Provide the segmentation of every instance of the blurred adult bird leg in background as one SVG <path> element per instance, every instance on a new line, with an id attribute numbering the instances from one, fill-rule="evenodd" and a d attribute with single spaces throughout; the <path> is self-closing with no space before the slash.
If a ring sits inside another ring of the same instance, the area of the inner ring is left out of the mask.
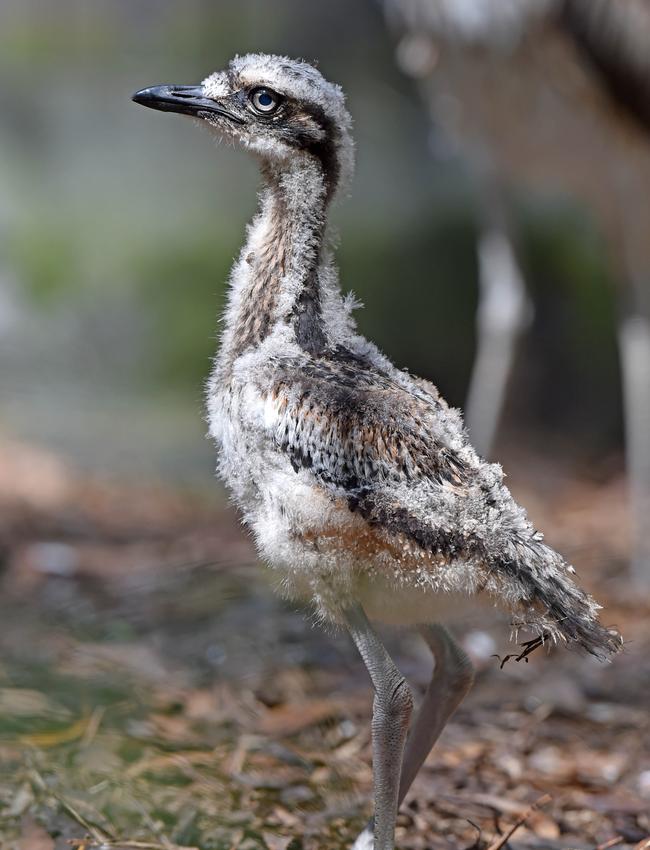
<path id="1" fill-rule="evenodd" d="M 489 455 L 518 336 L 527 323 L 521 276 L 502 210 L 506 195 L 497 204 L 489 197 L 507 183 L 545 192 L 552 188 L 577 199 L 594 214 L 607 245 L 612 271 L 618 282 L 618 339 L 622 374 L 627 468 L 633 529 L 632 577 L 640 584 L 650 585 L 650 384 L 650 146 L 650 8 L 646 0 L 430 0 L 384 0 L 387 17 L 399 39 L 397 54 L 401 68 L 418 79 L 432 122 L 443 131 L 449 143 L 464 154 L 487 197 L 487 232 L 480 237 L 480 288 L 477 353 L 468 401 L 468 422 L 472 436 Z"/>

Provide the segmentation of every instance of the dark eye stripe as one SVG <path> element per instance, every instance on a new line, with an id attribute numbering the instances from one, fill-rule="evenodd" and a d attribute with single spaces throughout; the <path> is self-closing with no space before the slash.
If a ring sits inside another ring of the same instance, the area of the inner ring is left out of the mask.
<path id="1" fill-rule="evenodd" d="M 330 192 L 335 188 L 338 180 L 340 167 L 337 156 L 336 145 L 339 134 L 335 123 L 325 112 L 323 108 L 316 104 L 303 101 L 298 104 L 300 109 L 308 115 L 323 132 L 323 138 L 315 141 L 313 137 L 305 136 L 298 139 L 298 145 L 319 159 L 323 168 Z"/>

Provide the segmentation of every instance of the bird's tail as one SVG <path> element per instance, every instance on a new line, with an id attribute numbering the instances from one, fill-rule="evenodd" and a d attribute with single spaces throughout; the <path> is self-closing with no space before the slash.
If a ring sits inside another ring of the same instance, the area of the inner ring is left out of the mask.
<path id="1" fill-rule="evenodd" d="M 598 612 L 602 608 L 591 596 L 575 584 L 573 577 L 575 570 L 554 550 L 542 542 L 540 534 L 533 534 L 530 538 L 517 540 L 510 548 L 509 556 L 493 560 L 492 575 L 499 574 L 501 581 L 501 590 L 509 604 L 514 616 L 513 625 L 515 629 L 524 628 L 532 629 L 542 639 L 565 643 L 570 646 L 578 646 L 604 661 L 621 650 L 623 642 L 618 630 L 600 624 Z"/>

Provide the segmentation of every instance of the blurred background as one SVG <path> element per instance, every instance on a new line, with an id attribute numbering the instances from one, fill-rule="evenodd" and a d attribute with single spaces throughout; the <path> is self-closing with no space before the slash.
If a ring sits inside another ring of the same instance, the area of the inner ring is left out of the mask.
<path id="1" fill-rule="evenodd" d="M 507 652 L 507 628 L 482 618 L 460 626 L 483 677 L 422 781 L 399 833 L 402 847 L 484 847 L 543 792 L 553 795 L 552 806 L 518 831 L 521 847 L 639 846 L 647 837 L 650 763 L 638 737 L 647 726 L 647 518 L 650 471 L 650 254 L 647 201 L 650 184 L 650 70 L 642 49 L 650 30 L 646 1 L 412 0 L 306 3 L 296 0 L 56 0 L 0 0 L 0 646 L 1 831 L 7 846 L 30 850 L 121 840 L 121 845 L 265 848 L 345 846 L 367 813 L 368 697 L 354 653 L 343 637 L 325 638 L 276 597 L 213 476 L 214 450 L 204 436 L 203 395 L 229 270 L 256 205 L 257 166 L 186 121 L 144 112 L 129 101 L 134 90 L 157 83 L 195 84 L 237 53 L 264 51 L 304 57 L 345 88 L 355 127 L 357 170 L 352 192 L 334 212 L 342 286 L 367 305 L 357 314 L 360 328 L 400 365 L 433 380 L 452 404 L 468 408 L 469 431 L 483 451 L 502 462 L 516 494 L 608 607 L 606 621 L 620 625 L 632 648 L 608 671 L 573 656 L 535 659 L 537 682 L 524 665 L 499 666 L 492 653 Z M 426 680 L 426 659 L 408 637 L 392 636 L 394 651 L 417 682 Z"/>

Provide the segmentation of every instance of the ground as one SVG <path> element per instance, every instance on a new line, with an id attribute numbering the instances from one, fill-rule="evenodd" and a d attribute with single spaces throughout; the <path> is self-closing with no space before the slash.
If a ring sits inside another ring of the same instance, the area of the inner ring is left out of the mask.
<path id="1" fill-rule="evenodd" d="M 0 443 L 0 846 L 5 850 L 97 849 L 172 850 L 181 847 L 221 850 L 337 850 L 348 846 L 370 813 L 370 682 L 346 635 L 328 634 L 273 592 L 271 573 L 260 567 L 236 518 L 216 497 L 137 482 L 108 481 L 75 474 L 48 453 L 6 441 Z M 627 641 L 625 652 L 608 666 L 567 651 L 535 652 L 528 663 L 509 661 L 501 670 L 499 657 L 510 651 L 507 628 L 486 610 L 456 629 L 479 669 L 476 685 L 427 762 L 399 817 L 397 844 L 403 850 L 447 850 L 650 848 L 649 612 L 648 596 L 632 591 L 626 568 L 624 486 L 616 474 L 578 484 L 529 467 L 514 488 L 553 542 L 573 559 L 583 580 L 605 605 L 604 622 L 619 625 Z M 424 649 L 411 635 L 386 633 L 387 643 L 403 671 L 421 694 L 432 665 Z"/>

